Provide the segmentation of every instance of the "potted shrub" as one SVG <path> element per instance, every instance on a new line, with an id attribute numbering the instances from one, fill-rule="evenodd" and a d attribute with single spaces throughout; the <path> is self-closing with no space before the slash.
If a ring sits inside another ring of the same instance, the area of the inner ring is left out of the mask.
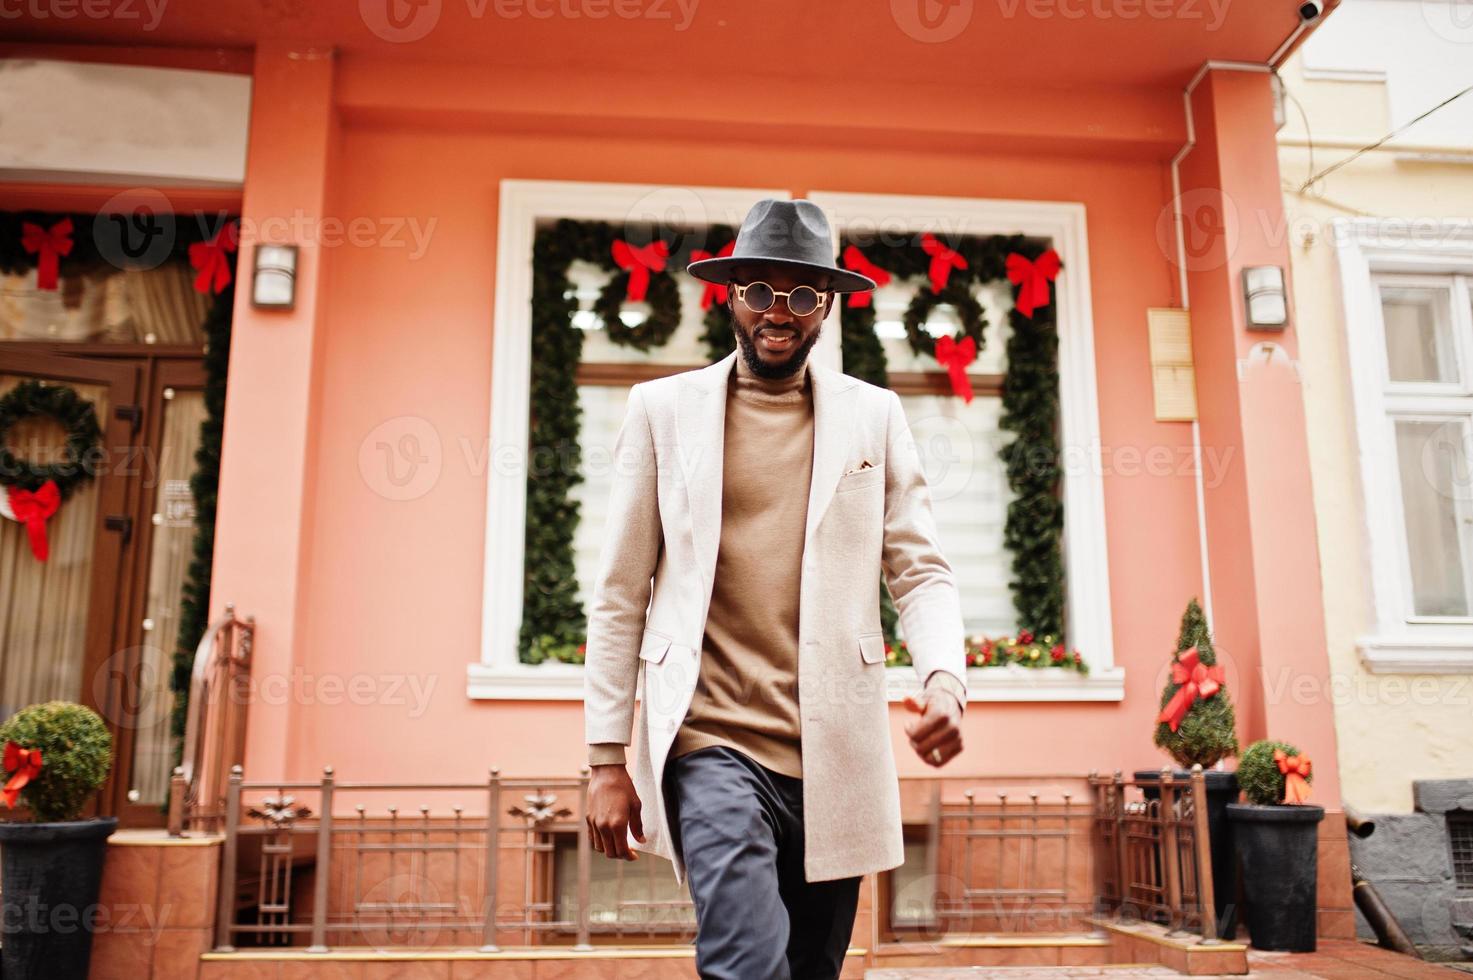
<path id="1" fill-rule="evenodd" d="M 112 737 L 100 716 L 75 702 L 55 701 L 26 707 L 0 725 L 5 782 L 0 801 L 14 808 L 19 797 L 29 807 L 33 821 L 0 821 L 0 902 L 3 906 L 4 937 L 0 950 L 0 973 L 8 977 L 87 978 L 107 836 L 117 828 L 117 817 L 83 819 L 81 815 L 92 794 L 105 780 L 111 767 Z"/>
<path id="2" fill-rule="evenodd" d="M 1310 760 L 1291 744 L 1263 739 L 1250 745 L 1239 760 L 1238 781 L 1248 802 L 1228 806 L 1241 865 L 1246 902 L 1246 919 L 1253 947 L 1266 950 L 1312 953 L 1316 947 L 1317 866 L 1317 825 L 1325 815 L 1322 807 L 1306 803 L 1312 778 Z"/>
<path id="3" fill-rule="evenodd" d="M 1221 761 L 1236 754 L 1239 747 L 1235 729 L 1235 713 L 1203 612 L 1194 596 L 1183 614 L 1170 674 L 1161 696 L 1160 711 L 1155 720 L 1154 742 L 1171 756 L 1180 768 L 1173 773 L 1174 780 L 1189 781 L 1192 765 L 1203 766 L 1207 795 L 1214 903 L 1220 936 L 1227 937 L 1236 933 L 1237 885 L 1231 825 L 1226 817 L 1226 807 L 1238 798 L 1238 785 L 1233 772 L 1212 769 Z M 1145 784 L 1160 779 L 1157 771 L 1143 770 L 1135 772 L 1136 782 Z M 1155 795 L 1148 786 L 1143 788 L 1148 798 Z"/>

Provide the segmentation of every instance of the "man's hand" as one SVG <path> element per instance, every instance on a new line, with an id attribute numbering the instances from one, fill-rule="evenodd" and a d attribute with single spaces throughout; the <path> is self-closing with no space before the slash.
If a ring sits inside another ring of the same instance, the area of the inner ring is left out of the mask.
<path id="1" fill-rule="evenodd" d="M 637 860 L 637 853 L 628 846 L 627 831 L 632 830 L 634 836 L 641 844 L 646 841 L 641 822 L 641 804 L 624 764 L 593 765 L 590 782 L 587 825 L 593 849 L 612 859 Z"/>
<path id="2" fill-rule="evenodd" d="M 963 746 L 960 726 L 961 708 L 955 697 L 945 690 L 933 687 L 923 692 L 921 701 L 911 694 L 906 697 L 904 703 L 906 709 L 919 715 L 904 725 L 912 747 L 920 758 L 929 765 L 939 768 L 962 751 Z"/>

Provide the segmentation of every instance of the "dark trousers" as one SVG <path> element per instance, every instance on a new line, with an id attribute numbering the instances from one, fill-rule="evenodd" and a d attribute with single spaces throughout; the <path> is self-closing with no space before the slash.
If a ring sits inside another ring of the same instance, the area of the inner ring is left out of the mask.
<path id="1" fill-rule="evenodd" d="M 743 753 L 724 746 L 709 746 L 669 760 L 663 787 L 674 846 L 683 858 L 697 917 L 696 969 L 704 980 L 830 980 L 838 978 L 853 929 L 861 877 L 805 882 L 802 780 L 769 770 Z"/>

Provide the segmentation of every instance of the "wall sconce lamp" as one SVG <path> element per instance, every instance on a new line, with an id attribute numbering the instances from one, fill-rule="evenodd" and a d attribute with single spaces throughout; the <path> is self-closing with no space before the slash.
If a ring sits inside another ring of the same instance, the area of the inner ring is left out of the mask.
<path id="1" fill-rule="evenodd" d="M 1276 266 L 1244 267 L 1242 274 L 1248 329 L 1283 329 L 1287 324 L 1287 302 L 1283 268 Z"/>
<path id="2" fill-rule="evenodd" d="M 254 251 L 254 270 L 252 288 L 252 305 L 258 309 L 289 310 L 294 309 L 295 276 L 297 265 L 298 249 L 296 245 L 259 244 Z"/>

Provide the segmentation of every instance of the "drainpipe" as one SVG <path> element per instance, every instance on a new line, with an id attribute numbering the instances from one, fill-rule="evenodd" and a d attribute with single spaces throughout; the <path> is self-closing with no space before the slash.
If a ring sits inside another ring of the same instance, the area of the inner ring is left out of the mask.
<path id="1" fill-rule="evenodd" d="M 1211 70 L 1225 70 L 1272 74 L 1293 50 L 1305 33 L 1322 20 L 1323 16 L 1310 20 L 1302 20 L 1264 64 L 1221 60 L 1209 60 L 1203 63 L 1183 91 L 1183 104 L 1187 135 L 1186 141 L 1171 160 L 1172 200 L 1181 308 L 1189 312 L 1190 305 L 1186 258 L 1184 215 L 1181 209 L 1180 163 L 1194 148 L 1196 143 L 1192 96 L 1196 88 Z M 1193 454 L 1195 473 L 1195 488 L 1203 589 L 1203 611 L 1209 628 L 1215 631 L 1205 514 L 1205 491 L 1203 481 L 1202 448 L 1199 422 L 1195 417 L 1192 421 Z"/>

